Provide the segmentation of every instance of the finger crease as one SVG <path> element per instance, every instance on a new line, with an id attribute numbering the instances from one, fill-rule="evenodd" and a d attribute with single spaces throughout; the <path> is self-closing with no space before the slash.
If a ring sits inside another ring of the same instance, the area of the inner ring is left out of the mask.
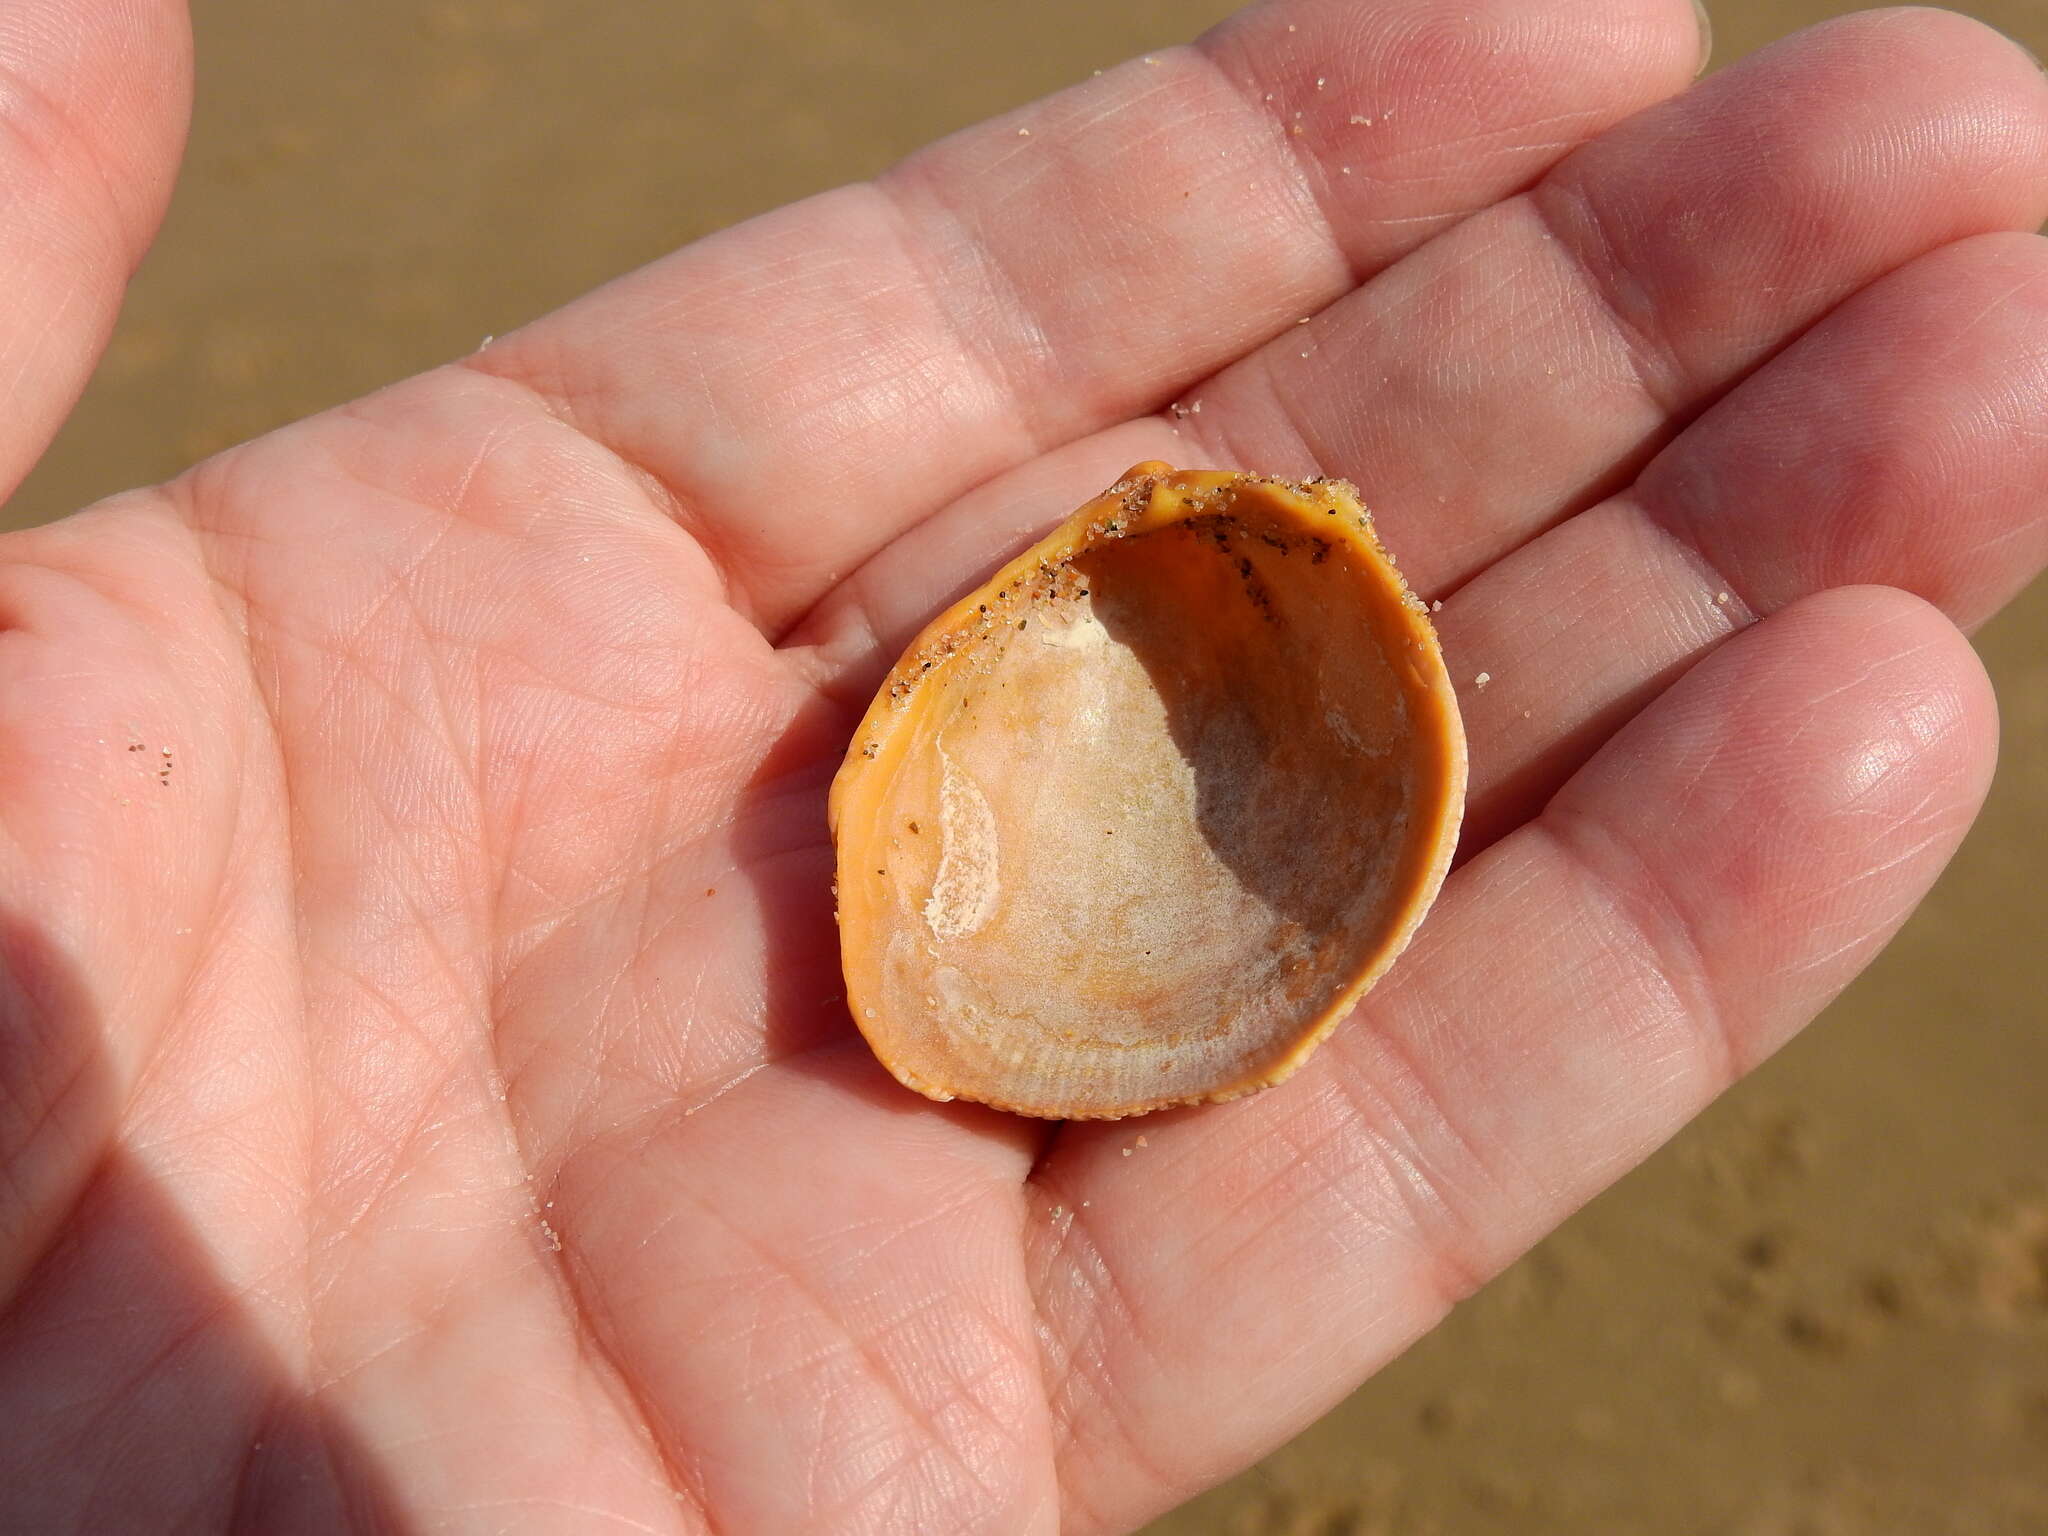
<path id="1" fill-rule="evenodd" d="M 1755 1063 L 1746 1059 L 1728 1017 L 1718 1002 L 1706 949 L 1668 884 L 1638 847 L 1596 817 L 1553 804 L 1532 824 L 1586 884 L 1608 913 L 1619 920 L 1680 1008 L 1710 1074 L 1712 1094 L 1737 1081 Z"/>
<path id="2" fill-rule="evenodd" d="M 641 489 L 651 509 L 685 533 L 696 544 L 720 581 L 719 602 L 734 605 L 735 592 L 745 595 L 736 573 L 737 561 L 719 547 L 712 520 L 699 515 L 696 498 L 634 453 L 583 423 L 571 390 L 546 385 L 528 371 L 514 376 L 492 367 L 488 349 L 455 360 L 451 365 L 519 391 L 531 405 L 602 454 Z"/>
<path id="3" fill-rule="evenodd" d="M 1672 349 L 1636 311 L 1639 307 L 1624 301 L 1623 285 L 1635 281 L 1593 198 L 1560 177 L 1552 176 L 1535 185 L 1524 198 L 1544 237 L 1563 251 L 1581 288 L 1588 295 L 1617 342 L 1636 386 L 1663 417 L 1676 422 L 1689 412 L 1693 404 L 1679 360 Z M 1580 217 L 1569 218 L 1553 201 L 1575 207 Z"/>
<path id="4" fill-rule="evenodd" d="M 1258 87 L 1237 80 L 1199 43 L 1188 50 L 1217 78 L 1225 84 L 1232 99 L 1267 129 L 1280 151 L 1281 161 L 1287 168 L 1297 204 L 1307 216 L 1313 233 L 1346 275 L 1346 290 L 1357 287 L 1366 272 L 1354 261 L 1338 235 L 1339 221 L 1318 185 L 1320 163 L 1279 118 L 1251 95 Z"/>
<path id="5" fill-rule="evenodd" d="M 1050 369 L 1058 365 L 1057 352 L 1038 309 L 1026 298 L 1026 289 L 1001 253 L 930 183 L 919 178 L 915 157 L 870 183 L 895 239 L 898 258 L 912 276 L 958 356 L 999 401 L 999 417 L 1016 423 L 1022 442 L 1007 459 L 1017 463 L 1045 452 L 1053 444 L 1042 423 L 1032 418 L 1029 403 L 1034 393 L 1018 377 L 1012 353 Z M 1017 326 L 1025 340 L 994 347 L 962 320 L 948 297 L 949 287 L 922 259 L 917 225 L 898 182 L 914 185 L 932 212 L 965 239 L 975 253 L 974 269 L 986 282 L 990 298 Z"/>

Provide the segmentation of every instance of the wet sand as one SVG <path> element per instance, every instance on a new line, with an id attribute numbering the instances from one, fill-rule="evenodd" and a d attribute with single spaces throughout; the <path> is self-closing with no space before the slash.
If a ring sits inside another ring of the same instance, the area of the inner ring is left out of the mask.
<path id="1" fill-rule="evenodd" d="M 2005 709 L 2006 756 L 1986 815 L 1939 889 L 1879 963 L 1814 1029 L 1347 1403 L 1252 1472 L 1157 1524 L 1154 1536 L 1660 1532 L 1680 1536 L 2048 1533 L 2048 961 L 2037 890 L 2048 849 L 2048 585 L 2040 585 L 1979 637 Z M 776 0 L 748 8 L 669 0 L 427 0 L 314 7 L 208 0 L 200 8 L 201 91 L 192 153 L 172 215 L 82 411 L 8 513 L 15 522 L 50 516 L 467 349 L 616 272 L 762 208 L 876 169 L 925 139 L 1199 27 L 1230 8 L 1220 0 L 1056 0 L 964 7 L 937 0 Z M 1714 7 L 1722 62 L 1840 6 L 1721 0 Z M 2036 0 L 1965 6 L 2048 54 L 2048 6 Z"/>

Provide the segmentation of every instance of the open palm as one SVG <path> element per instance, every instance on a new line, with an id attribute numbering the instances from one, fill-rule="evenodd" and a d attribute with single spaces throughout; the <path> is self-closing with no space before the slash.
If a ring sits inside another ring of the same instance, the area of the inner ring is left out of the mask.
<path id="1" fill-rule="evenodd" d="M 831 193 L 708 240 L 452 365 L 208 461 L 176 481 L 0 543 L 0 1517 L 8 1530 L 1120 1531 L 1224 1476 L 1308 1421 L 1790 1035 L 1865 963 L 1925 890 L 1975 813 L 1995 751 L 1992 700 L 1963 638 L 2048 557 L 2048 254 L 2030 231 L 2048 210 L 2048 83 L 1992 33 L 1940 13 L 1875 13 L 1813 31 L 1682 96 L 1700 47 L 1684 0 L 1274 0 L 1215 32 L 934 147 L 873 185 Z M 1462 863 L 1409 956 L 1297 1079 L 1252 1100 L 1121 1124 L 1057 1127 L 913 1097 L 884 1076 L 849 1025 L 838 979 L 823 794 L 870 688 L 928 612 L 1139 458 L 1354 479 L 1442 628 L 1473 736 L 1473 796 Z M 163 196 L 181 117 L 183 18 L 130 0 L 35 0 L 5 35 L 6 475 L 18 479 L 75 394 Z"/>

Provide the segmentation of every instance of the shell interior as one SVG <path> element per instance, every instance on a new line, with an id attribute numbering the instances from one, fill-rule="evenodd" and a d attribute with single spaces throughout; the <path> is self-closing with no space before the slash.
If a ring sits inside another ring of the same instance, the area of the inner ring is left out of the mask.
<path id="1" fill-rule="evenodd" d="M 1282 1077 L 1399 947 L 1441 875 L 1464 767 L 1454 707 L 1421 607 L 1400 586 L 1348 489 L 1146 467 L 945 616 L 913 647 L 870 714 L 836 791 L 844 958 L 854 1014 L 881 1057 L 911 1087 L 1042 1115 L 1099 1118 L 1244 1092 Z"/>

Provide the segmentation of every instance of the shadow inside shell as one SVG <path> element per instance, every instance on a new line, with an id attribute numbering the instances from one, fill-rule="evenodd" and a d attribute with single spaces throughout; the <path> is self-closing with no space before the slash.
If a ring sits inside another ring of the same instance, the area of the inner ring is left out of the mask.
<path id="1" fill-rule="evenodd" d="M 1281 588 L 1308 560 L 1302 552 L 1249 551 L 1245 535 L 1185 523 L 1088 552 L 1076 565 L 1088 581 L 1095 619 L 1142 665 L 1163 709 L 1166 728 L 1194 780 L 1196 830 L 1209 851 L 1273 916 L 1267 947 L 1326 947 L 1372 914 L 1372 885 L 1391 867 L 1404 792 L 1398 752 L 1369 757 L 1348 748 L 1329 722 L 1338 710 L 1383 709 L 1390 682 L 1378 654 L 1329 654 L 1361 626 L 1316 622 L 1323 585 L 1290 594 Z"/>

